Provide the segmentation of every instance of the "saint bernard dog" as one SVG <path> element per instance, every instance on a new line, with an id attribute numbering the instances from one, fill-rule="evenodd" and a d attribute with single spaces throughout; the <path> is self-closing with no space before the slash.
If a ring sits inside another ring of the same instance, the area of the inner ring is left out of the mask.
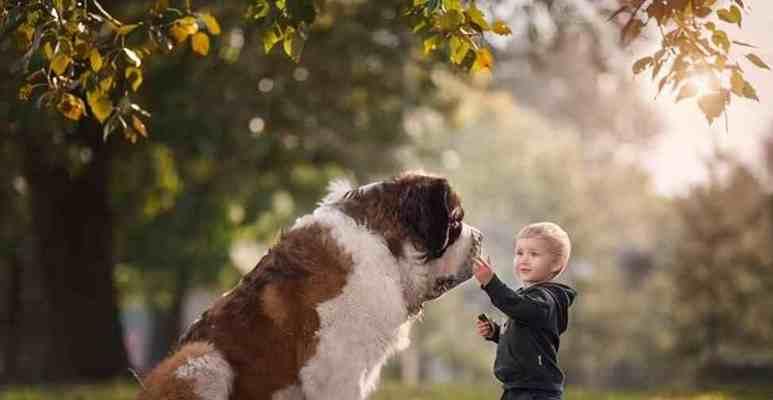
<path id="1" fill-rule="evenodd" d="M 482 234 L 462 221 L 464 214 L 459 198 L 444 178 L 411 171 L 389 180 L 354 189 L 342 182 L 331 183 L 330 192 L 312 214 L 299 218 L 236 287 L 219 298 L 182 336 L 177 350 L 146 376 L 138 400 L 266 400 L 363 399 L 375 388 L 381 368 L 389 356 L 407 346 L 410 326 L 425 304 L 472 277 L 472 258 L 480 253 Z"/>

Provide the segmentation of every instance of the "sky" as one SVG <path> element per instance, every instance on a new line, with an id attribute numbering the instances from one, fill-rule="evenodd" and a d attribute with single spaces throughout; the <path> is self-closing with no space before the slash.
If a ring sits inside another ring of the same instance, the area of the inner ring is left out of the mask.
<path id="1" fill-rule="evenodd" d="M 746 78 L 756 88 L 760 103 L 734 97 L 731 103 L 728 114 L 729 127 L 726 132 L 724 119 L 717 119 L 710 127 L 693 99 L 674 104 L 674 97 L 661 95 L 654 103 L 664 116 L 664 131 L 660 134 L 651 148 L 647 150 L 642 158 L 644 166 L 653 174 L 657 192 L 668 195 L 677 195 L 685 192 L 690 185 L 706 180 L 706 171 L 702 159 L 712 153 L 714 146 L 737 154 L 739 158 L 762 174 L 762 156 L 760 140 L 773 134 L 773 71 L 759 69 L 746 61 L 743 55 L 750 51 L 758 55 L 769 65 L 773 66 L 773 3 L 768 0 L 753 0 L 745 3 L 754 9 L 752 14 L 744 14 L 742 31 L 728 31 L 731 38 L 756 45 L 759 49 L 748 49 L 735 46 L 737 51 L 743 49 L 740 54 L 741 64 L 746 74 Z M 657 81 L 651 81 L 647 73 L 636 79 L 642 84 L 644 95 L 650 99 L 655 95 Z M 631 51 L 631 59 L 635 60 L 648 54 Z"/>

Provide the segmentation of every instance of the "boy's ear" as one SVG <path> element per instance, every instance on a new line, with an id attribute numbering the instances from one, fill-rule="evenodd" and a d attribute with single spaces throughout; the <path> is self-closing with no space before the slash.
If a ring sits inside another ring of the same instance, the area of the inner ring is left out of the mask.
<path id="1" fill-rule="evenodd" d="M 559 262 L 561 261 L 557 261 L 553 266 L 554 267 L 550 270 L 556 275 L 559 274 L 564 268 L 564 266 Z"/>

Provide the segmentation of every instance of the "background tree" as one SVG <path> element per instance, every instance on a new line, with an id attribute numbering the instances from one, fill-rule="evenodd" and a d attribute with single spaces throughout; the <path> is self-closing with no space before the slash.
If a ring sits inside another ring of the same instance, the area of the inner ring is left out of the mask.
<path id="1" fill-rule="evenodd" d="M 709 161 L 710 181 L 694 189 L 676 203 L 683 231 L 675 251 L 669 274 L 674 286 L 671 317 L 676 336 L 674 351 L 680 353 L 683 363 L 697 369 L 704 367 L 715 367 L 724 363 L 737 365 L 751 362 L 770 363 L 773 355 L 763 350 L 773 334 L 771 322 L 773 306 L 765 295 L 773 285 L 770 272 L 773 267 L 773 256 L 770 245 L 773 235 L 769 195 L 761 182 L 751 171 L 729 156 L 720 154 Z"/>

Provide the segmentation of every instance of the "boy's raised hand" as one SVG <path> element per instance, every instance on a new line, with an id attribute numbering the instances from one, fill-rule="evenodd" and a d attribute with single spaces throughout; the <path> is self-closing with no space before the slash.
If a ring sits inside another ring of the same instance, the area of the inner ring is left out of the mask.
<path id="1" fill-rule="evenodd" d="M 481 256 L 476 256 L 473 260 L 473 272 L 475 277 L 482 286 L 486 286 L 490 281 L 492 279 L 494 274 L 491 267 L 491 262 L 488 256 L 485 261 Z"/>

